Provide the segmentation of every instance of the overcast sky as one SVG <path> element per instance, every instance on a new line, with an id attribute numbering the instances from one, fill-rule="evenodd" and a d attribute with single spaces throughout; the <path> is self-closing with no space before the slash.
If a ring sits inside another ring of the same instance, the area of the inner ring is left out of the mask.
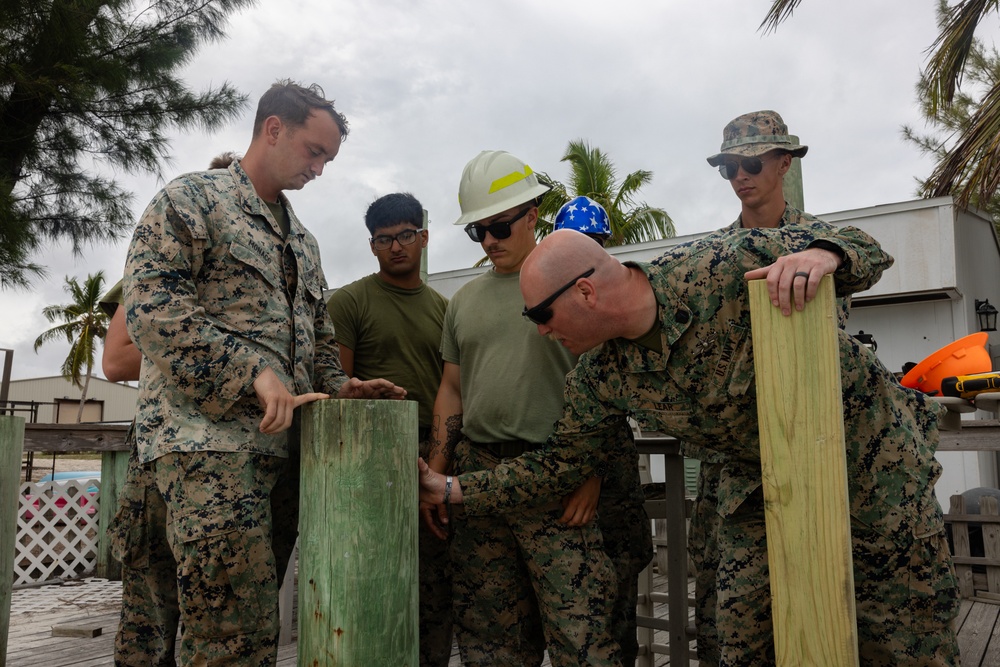
<path id="1" fill-rule="evenodd" d="M 323 176 L 289 196 L 298 216 L 319 240 L 328 284 L 339 286 L 376 270 L 363 222 L 365 208 L 376 196 L 406 190 L 421 200 L 431 219 L 429 262 L 431 273 L 471 266 L 483 253 L 454 223 L 459 214 L 457 191 L 463 166 L 482 149 L 504 149 L 562 181 L 569 170 L 559 161 L 569 140 L 584 139 L 608 153 L 622 175 L 640 168 L 655 174 L 640 199 L 668 210 L 680 235 L 716 229 L 734 220 L 739 200 L 704 158 L 718 150 L 724 125 L 739 113 L 775 108 L 810 151 L 803 161 L 805 209 L 818 214 L 913 199 L 917 178 L 928 175 L 932 163 L 900 138 L 903 123 L 923 127 L 913 89 L 936 34 L 934 0 L 808 0 L 772 35 L 757 30 L 770 0 L 616 0 L 508 0 L 499 3 L 434 0 L 262 0 L 231 20 L 226 41 L 201 49 L 184 75 L 195 89 L 229 80 L 252 98 L 244 117 L 218 133 L 176 136 L 167 176 L 204 168 L 219 151 L 247 149 L 257 97 L 278 77 L 319 83 L 350 121 L 351 135 Z M 36 354 L 31 349 L 36 336 L 50 326 L 40 314 L 45 305 L 68 302 L 62 280 L 103 270 L 110 286 L 120 277 L 129 239 L 116 245 L 87 248 L 82 258 L 56 247 L 37 258 L 50 272 L 29 291 L 0 291 L 0 347 L 15 349 L 13 378 L 57 375 L 69 346 L 50 342 Z M 121 177 L 134 194 L 136 218 L 161 184 L 153 178 Z M 996 19 L 990 14 L 979 32 L 990 40 Z"/>

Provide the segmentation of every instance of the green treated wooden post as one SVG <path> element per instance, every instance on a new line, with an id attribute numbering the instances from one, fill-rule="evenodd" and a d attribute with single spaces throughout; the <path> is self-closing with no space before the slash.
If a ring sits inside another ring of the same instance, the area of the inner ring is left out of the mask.
<path id="1" fill-rule="evenodd" d="M 418 662 L 418 551 L 417 404 L 412 401 L 378 400 L 325 400 L 303 406 L 299 572 L 299 617 L 298 662 L 299 666 L 368 665 L 416 666 Z"/>
<path id="2" fill-rule="evenodd" d="M 0 416 L 0 666 L 6 661 L 13 577 L 13 568 L 16 549 L 21 460 L 23 448 L 24 432 L 24 421 L 23 417 L 7 416 Z"/>
<path id="3" fill-rule="evenodd" d="M 126 477 L 130 452 L 126 451 L 107 451 L 102 453 L 100 500 L 98 512 L 98 546 L 96 576 L 116 581 L 121 579 L 121 564 L 111 555 L 107 529 L 117 510 L 119 496 Z"/>

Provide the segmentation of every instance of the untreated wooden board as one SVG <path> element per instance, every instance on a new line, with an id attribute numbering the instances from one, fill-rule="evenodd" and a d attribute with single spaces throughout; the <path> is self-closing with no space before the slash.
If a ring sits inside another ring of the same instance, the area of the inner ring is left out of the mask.
<path id="1" fill-rule="evenodd" d="M 843 667 L 858 664 L 858 654 L 839 353 L 832 280 L 828 275 L 821 283 L 816 298 L 803 309 L 785 317 L 770 302 L 765 281 L 752 281 L 749 286 L 758 408 L 773 621 L 777 664 L 784 667 L 815 666 Z"/>
<path id="2" fill-rule="evenodd" d="M 956 559 L 955 568 L 961 597 L 970 598 L 974 592 L 973 571 L 970 562 L 962 560 L 969 558 L 971 554 L 967 522 L 957 521 L 952 524 L 953 559 Z M 962 494 L 951 495 L 949 514 L 956 515 L 965 515 L 965 503 Z"/>
<path id="3" fill-rule="evenodd" d="M 1000 560 L 1000 525 L 993 523 L 988 524 L 982 524 L 981 528 L 984 542 L 985 557 L 994 561 Z M 987 591 L 994 595 L 1000 595 L 1000 566 L 994 565 L 987 565 Z M 989 496 L 983 496 L 980 500 L 980 511 L 983 516 L 1000 514 L 1000 507 L 996 498 Z"/>
<path id="4" fill-rule="evenodd" d="M 52 626 L 51 636 L 55 637 L 74 637 L 91 638 L 99 636 L 102 634 L 104 624 L 100 622 L 88 621 L 80 622 L 66 623 Z"/>
<path id="5" fill-rule="evenodd" d="M 128 446 L 126 442 L 127 424 L 44 424 L 37 423 L 25 425 L 24 451 L 45 452 L 61 452 L 84 451 L 92 452 L 115 451 L 128 451 Z"/>
<path id="6" fill-rule="evenodd" d="M 938 451 L 1000 451 L 1000 420 L 974 420 L 972 421 L 963 421 L 960 430 L 954 431 L 941 431 Z"/>

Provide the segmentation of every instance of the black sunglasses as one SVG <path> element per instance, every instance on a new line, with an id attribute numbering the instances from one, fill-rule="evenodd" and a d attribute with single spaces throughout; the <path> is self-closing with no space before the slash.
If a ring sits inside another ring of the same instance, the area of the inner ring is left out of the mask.
<path id="1" fill-rule="evenodd" d="M 525 216 L 532 207 L 528 207 L 517 214 L 510 220 L 501 222 L 497 222 L 487 225 L 483 225 L 476 223 L 471 223 L 465 226 L 464 229 L 471 240 L 478 243 L 482 243 L 486 238 L 487 232 L 499 241 L 511 237 L 511 226 Z"/>
<path id="2" fill-rule="evenodd" d="M 718 168 L 722 177 L 727 180 L 731 180 L 736 177 L 740 166 L 747 174 L 756 175 L 762 171 L 763 163 L 759 157 L 744 157 L 742 158 L 727 158 Z"/>
<path id="3" fill-rule="evenodd" d="M 571 288 L 581 279 L 588 277 L 595 272 L 596 268 L 591 268 L 570 281 L 541 302 L 532 308 L 525 307 L 522 312 L 522 316 L 526 317 L 535 324 L 542 325 L 549 321 L 554 316 L 550 307 L 558 297 Z"/>

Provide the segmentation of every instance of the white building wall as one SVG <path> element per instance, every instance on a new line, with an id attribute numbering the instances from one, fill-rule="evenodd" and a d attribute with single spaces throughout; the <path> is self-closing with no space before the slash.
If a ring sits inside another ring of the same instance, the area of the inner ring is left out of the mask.
<path id="1" fill-rule="evenodd" d="M 104 421 L 123 422 L 131 421 L 135 416 L 138 388 L 124 384 L 115 383 L 99 378 L 91 378 L 88 390 L 88 400 L 100 400 L 104 402 Z M 68 398 L 79 401 L 82 392 L 68 380 L 60 376 L 10 381 L 8 401 L 33 401 L 41 403 L 51 403 L 58 399 Z M 38 419 L 39 423 L 55 423 L 54 406 L 44 405 L 39 410 Z M 17 412 L 18 416 L 26 416 L 26 413 Z"/>
<path id="2" fill-rule="evenodd" d="M 944 197 L 824 214 L 819 217 L 834 224 L 854 226 L 872 235 L 895 260 L 894 265 L 885 271 L 878 284 L 863 294 L 869 297 L 934 291 L 956 287 L 957 281 L 955 255 L 955 227 L 953 223 L 954 208 L 949 197 Z"/>

